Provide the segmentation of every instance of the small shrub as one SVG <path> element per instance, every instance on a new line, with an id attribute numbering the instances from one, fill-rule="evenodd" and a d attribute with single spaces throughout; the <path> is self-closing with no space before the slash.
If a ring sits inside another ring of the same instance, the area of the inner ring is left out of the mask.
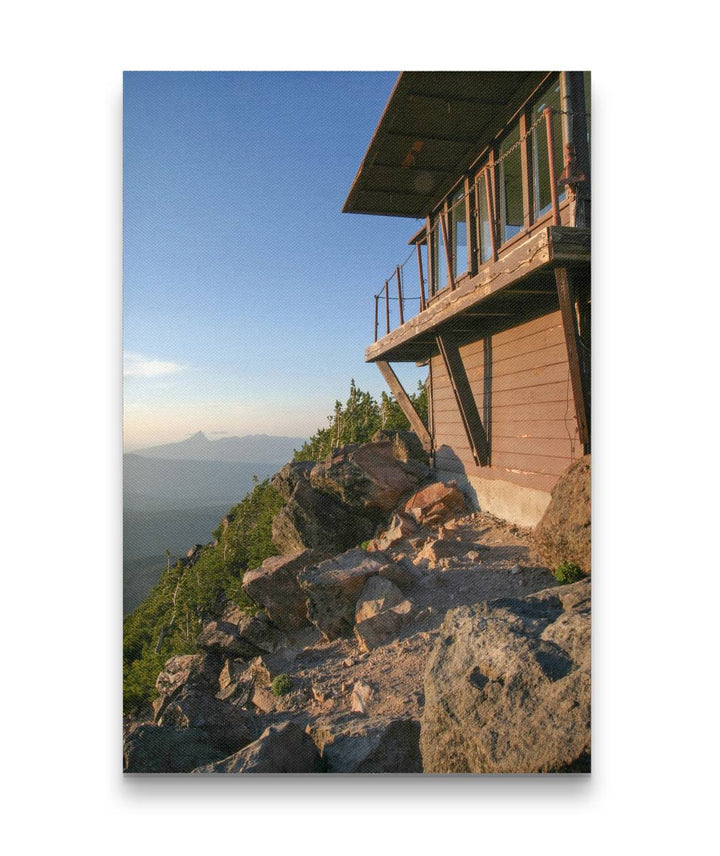
<path id="1" fill-rule="evenodd" d="M 271 691 L 276 696 L 281 696 L 286 694 L 292 689 L 292 680 L 289 675 L 284 673 L 275 677 L 271 685 Z"/>
<path id="2" fill-rule="evenodd" d="M 557 581 L 562 584 L 568 584 L 576 582 L 582 579 L 585 575 L 580 567 L 576 563 L 566 561 L 559 565 L 555 570 L 554 575 Z"/>
<path id="3" fill-rule="evenodd" d="M 366 540 L 359 544 L 359 549 L 364 550 L 362 551 L 367 551 L 367 548 L 370 542 L 369 540 Z"/>

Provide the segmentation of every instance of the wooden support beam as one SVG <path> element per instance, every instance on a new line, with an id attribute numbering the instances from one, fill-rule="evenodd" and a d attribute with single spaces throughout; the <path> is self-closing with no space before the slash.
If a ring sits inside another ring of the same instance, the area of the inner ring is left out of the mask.
<path id="1" fill-rule="evenodd" d="M 587 454 L 590 450 L 590 407 L 588 374 L 582 370 L 583 362 L 588 364 L 589 360 L 581 361 L 580 350 L 581 344 L 579 339 L 578 322 L 575 306 L 575 296 L 573 287 L 566 267 L 558 266 L 555 270 L 558 297 L 566 344 L 570 374 L 580 439 Z"/>
<path id="2" fill-rule="evenodd" d="M 471 451 L 476 464 L 480 466 L 487 466 L 489 462 L 489 449 L 486 432 L 482 422 L 458 347 L 448 336 L 437 334 L 436 340 L 455 398 Z"/>
<path id="3" fill-rule="evenodd" d="M 426 427 L 401 383 L 387 361 L 378 360 L 376 364 L 410 424 L 411 428 L 416 434 L 427 452 L 431 451 L 432 443 L 430 435 Z"/>
<path id="4" fill-rule="evenodd" d="M 378 336 L 378 311 L 379 295 L 375 294 L 375 301 L 374 324 L 374 341 L 377 342 Z"/>

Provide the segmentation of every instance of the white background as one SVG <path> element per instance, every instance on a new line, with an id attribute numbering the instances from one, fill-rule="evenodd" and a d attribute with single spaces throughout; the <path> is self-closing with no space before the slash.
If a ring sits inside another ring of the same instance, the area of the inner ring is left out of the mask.
<path id="1" fill-rule="evenodd" d="M 2 27 L 2 392 L 3 549 L 0 564 L 2 604 L 4 837 L 11 853 L 196 853 L 201 849 L 243 852 L 261 847 L 301 853 L 474 852 L 590 853 L 707 852 L 713 845 L 717 749 L 717 379 L 717 73 L 711 62 L 716 30 L 697 3 L 513 4 L 383 3 L 274 3 L 250 10 L 239 2 L 67 2 L 6 7 Z M 548 66 L 593 71 L 594 495 L 594 640 L 593 775 L 585 778 L 122 778 L 120 745 L 121 621 L 121 113 L 122 69 L 510 69 Z"/>

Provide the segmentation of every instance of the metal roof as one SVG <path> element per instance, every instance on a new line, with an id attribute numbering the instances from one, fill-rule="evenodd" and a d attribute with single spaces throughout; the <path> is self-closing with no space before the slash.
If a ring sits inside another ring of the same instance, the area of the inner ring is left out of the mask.
<path id="1" fill-rule="evenodd" d="M 504 127 L 518 109 L 550 72 L 404 72 L 400 75 L 366 153 L 343 208 L 343 213 L 359 213 L 418 218 L 426 217 L 483 150 Z"/>

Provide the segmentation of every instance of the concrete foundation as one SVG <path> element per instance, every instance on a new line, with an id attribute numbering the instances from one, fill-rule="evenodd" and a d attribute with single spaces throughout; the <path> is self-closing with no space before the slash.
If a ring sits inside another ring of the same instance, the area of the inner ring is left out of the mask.
<path id="1" fill-rule="evenodd" d="M 448 471 L 436 470 L 436 477 L 444 483 L 454 479 L 476 509 L 487 512 L 510 522 L 526 527 L 534 527 L 541 519 L 551 499 L 550 492 L 520 486 L 513 483 L 497 479 L 486 479 L 476 476 L 468 476 Z"/>

